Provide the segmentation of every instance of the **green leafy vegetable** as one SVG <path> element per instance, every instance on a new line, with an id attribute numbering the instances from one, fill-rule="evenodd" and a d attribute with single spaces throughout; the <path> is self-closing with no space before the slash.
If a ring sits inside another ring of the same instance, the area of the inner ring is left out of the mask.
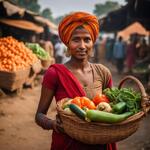
<path id="1" fill-rule="evenodd" d="M 39 59 L 44 60 L 49 60 L 50 58 L 49 53 L 44 50 L 38 43 L 26 43 L 26 46 L 33 51 L 34 55 L 35 53 Z"/>
<path id="2" fill-rule="evenodd" d="M 134 113 L 134 114 L 140 111 L 141 109 L 141 94 L 139 92 L 135 92 L 133 89 L 129 88 L 123 88 L 119 89 L 114 87 L 112 88 L 108 88 L 103 91 L 105 95 L 109 98 L 110 102 L 110 104 L 112 107 L 116 104 L 120 102 L 125 102 L 127 107 L 126 106 L 126 111 L 128 111 Z"/>

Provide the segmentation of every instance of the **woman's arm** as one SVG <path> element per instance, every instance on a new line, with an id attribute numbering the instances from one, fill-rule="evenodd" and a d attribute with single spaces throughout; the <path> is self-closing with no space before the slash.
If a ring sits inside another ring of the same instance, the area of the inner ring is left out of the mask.
<path id="1" fill-rule="evenodd" d="M 52 101 L 54 95 L 54 91 L 47 88 L 43 86 L 42 86 L 40 99 L 37 111 L 35 117 L 35 119 L 36 123 L 44 129 L 48 129 L 46 130 L 52 129 L 56 130 L 58 132 L 56 120 L 52 120 L 47 117 L 46 115 L 48 111 L 50 105 Z"/>

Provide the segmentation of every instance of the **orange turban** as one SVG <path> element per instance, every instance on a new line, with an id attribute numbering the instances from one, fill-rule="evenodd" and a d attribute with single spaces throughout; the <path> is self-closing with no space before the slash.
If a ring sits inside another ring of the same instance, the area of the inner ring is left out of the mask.
<path id="1" fill-rule="evenodd" d="M 99 33 L 99 23 L 97 17 L 88 13 L 84 12 L 74 12 L 76 13 L 71 13 L 71 14 L 67 16 L 60 22 L 58 30 L 59 30 L 59 34 L 60 38 L 65 45 L 67 45 L 68 44 L 71 37 L 72 33 L 77 27 L 82 26 L 87 30 L 88 30 L 91 36 L 93 42 L 95 42 L 97 37 Z"/>

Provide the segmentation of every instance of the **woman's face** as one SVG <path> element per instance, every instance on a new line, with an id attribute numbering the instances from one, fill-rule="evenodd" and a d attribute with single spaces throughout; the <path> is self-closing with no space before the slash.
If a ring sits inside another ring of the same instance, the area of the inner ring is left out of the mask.
<path id="1" fill-rule="evenodd" d="M 87 30 L 83 28 L 77 28 L 77 30 L 76 28 L 72 34 L 71 38 L 69 42 L 68 47 L 70 51 L 71 56 L 77 59 L 88 59 L 91 54 L 93 47 L 93 42 L 91 38 L 91 36 Z"/>

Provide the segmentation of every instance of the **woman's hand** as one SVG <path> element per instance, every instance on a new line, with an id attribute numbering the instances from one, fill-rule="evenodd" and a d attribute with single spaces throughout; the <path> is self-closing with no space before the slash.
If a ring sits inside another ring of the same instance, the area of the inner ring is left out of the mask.
<path id="1" fill-rule="evenodd" d="M 51 120 L 52 128 L 54 130 L 58 133 L 63 132 L 64 132 L 64 131 L 61 119 L 60 118 L 57 114 L 56 116 L 56 120 Z"/>

